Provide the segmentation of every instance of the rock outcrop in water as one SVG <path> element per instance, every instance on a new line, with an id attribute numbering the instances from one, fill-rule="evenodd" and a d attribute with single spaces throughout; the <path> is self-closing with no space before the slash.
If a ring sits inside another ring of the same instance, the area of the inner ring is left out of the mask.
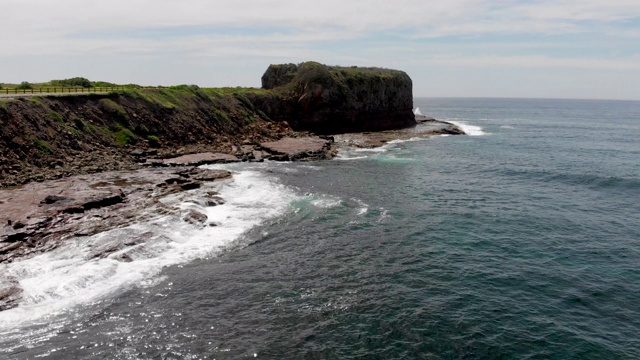
<path id="1" fill-rule="evenodd" d="M 315 62 L 306 62 L 299 65 L 292 64 L 270 65 L 262 78 L 262 88 L 273 91 L 270 95 L 254 97 L 255 105 L 272 118 L 279 120 L 286 120 L 296 130 L 304 130 L 322 134 L 332 134 L 350 132 L 390 130 L 417 125 L 412 110 L 413 104 L 412 81 L 404 71 L 376 68 L 326 66 Z"/>

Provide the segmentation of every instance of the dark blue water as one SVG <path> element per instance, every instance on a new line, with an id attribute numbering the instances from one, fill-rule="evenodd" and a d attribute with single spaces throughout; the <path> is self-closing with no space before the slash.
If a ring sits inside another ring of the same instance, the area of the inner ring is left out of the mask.
<path id="1" fill-rule="evenodd" d="M 86 358 L 105 359 L 298 358 L 567 359 L 634 359 L 640 357 L 640 146 L 640 102 L 558 100 L 474 99 L 425 99 L 414 101 L 424 114 L 473 126 L 473 136 L 440 137 L 388 145 L 375 152 L 345 152 L 341 160 L 309 163 L 238 165 L 235 171 L 257 170 L 296 195 L 284 213 L 249 231 L 223 250 L 207 258 L 165 268 L 159 282 L 147 287 L 129 287 L 97 303 L 77 308 L 73 319 L 54 329 L 29 326 L 30 339 L 17 346 L 0 343 L 12 351 L 0 353 L 4 358 Z"/>

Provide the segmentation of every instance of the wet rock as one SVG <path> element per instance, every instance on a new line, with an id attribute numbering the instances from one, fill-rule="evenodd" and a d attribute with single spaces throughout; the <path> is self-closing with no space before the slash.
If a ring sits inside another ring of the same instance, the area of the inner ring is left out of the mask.
<path id="1" fill-rule="evenodd" d="M 257 162 L 262 162 L 268 155 L 267 153 L 262 151 L 256 150 L 255 149 L 252 153 L 253 157 L 253 160 Z"/>
<path id="2" fill-rule="evenodd" d="M 193 225 L 200 225 L 205 224 L 208 219 L 207 215 L 199 211 L 194 209 L 190 209 L 183 217 L 183 221 L 184 221 Z"/>
<path id="3" fill-rule="evenodd" d="M 117 260 L 123 262 L 132 262 L 133 260 L 133 259 L 129 254 L 125 253 L 121 254 L 120 254 L 114 257 L 116 261 Z"/>
<path id="4" fill-rule="evenodd" d="M 214 195 L 212 196 L 207 196 L 204 200 L 204 206 L 208 206 L 209 207 L 221 205 L 225 203 L 224 198 L 223 200 L 220 196 Z"/>
<path id="5" fill-rule="evenodd" d="M 0 244 L 0 254 L 4 254 L 17 249 L 23 246 L 25 244 L 22 242 L 18 242 L 20 241 L 9 244 L 3 247 Z"/>
<path id="6" fill-rule="evenodd" d="M 20 299 L 21 299 L 22 289 L 18 285 L 14 284 L 5 284 L 0 281 L 0 311 L 8 310 L 17 306 Z"/>
<path id="7" fill-rule="evenodd" d="M 84 213 L 85 209 L 81 206 L 71 206 L 62 210 L 62 213 L 69 214 L 77 214 Z"/>
<path id="8" fill-rule="evenodd" d="M 111 193 L 106 193 L 97 195 L 90 200 L 81 205 L 85 211 L 110 206 L 121 203 L 125 200 L 126 195 L 120 189 L 120 192 L 115 194 Z"/>
<path id="9" fill-rule="evenodd" d="M 196 189 L 200 188 L 202 185 L 202 183 L 197 181 L 190 181 L 179 185 L 180 189 L 184 190 L 184 191 Z"/>
<path id="10" fill-rule="evenodd" d="M 81 175 L 63 179 L 29 184 L 10 190 L 0 190 L 0 233 L 0 263 L 54 249 L 74 237 L 89 236 L 105 231 L 152 219 L 158 216 L 179 216 L 180 209 L 159 199 L 167 195 L 201 187 L 204 181 L 214 181 L 227 178 L 232 174 L 226 171 L 199 169 L 154 169 L 148 168 L 135 171 L 120 171 L 88 175 Z M 115 252 L 117 256 L 128 246 L 126 242 L 116 243 L 95 249 L 90 255 L 90 259 L 110 256 Z M 193 192 L 193 197 L 198 199 L 202 206 L 215 206 L 224 202 L 214 191 Z M 200 212 L 188 215 L 186 220 L 202 226 L 208 225 L 206 215 Z M 124 257 L 118 261 L 128 261 Z M 161 184 L 160 189 L 154 184 Z"/>
<path id="11" fill-rule="evenodd" d="M 166 167 L 170 166 L 169 164 L 165 163 L 165 161 L 161 159 L 147 159 L 144 163 L 144 165 L 152 167 Z"/>
<path id="12" fill-rule="evenodd" d="M 190 181 L 186 178 L 182 177 L 174 177 L 164 180 L 164 183 L 167 184 L 171 185 L 174 184 L 183 184 L 188 182 Z"/>
<path id="13" fill-rule="evenodd" d="M 157 156 L 158 152 L 156 149 L 135 149 L 129 153 L 134 159 L 136 163 L 144 163 L 147 159 L 148 157 Z"/>
<path id="14" fill-rule="evenodd" d="M 438 121 L 437 120 L 431 117 L 429 117 L 422 115 L 415 115 L 415 119 L 417 123 L 434 122 Z"/>
<path id="15" fill-rule="evenodd" d="M 207 153 L 200 153 L 180 156 L 175 158 L 161 160 L 162 165 L 167 166 L 198 166 L 208 164 L 239 162 L 240 160 L 236 156 L 229 154 L 205 152 Z M 147 162 L 153 166 L 157 166 L 156 161 Z"/>
<path id="16" fill-rule="evenodd" d="M 454 125 L 454 126 L 443 128 L 442 131 L 443 134 L 452 135 L 464 135 L 466 134 L 463 130 L 458 127 Z"/>
<path id="17" fill-rule="evenodd" d="M 217 180 L 230 178 L 232 175 L 230 171 L 225 170 L 205 169 L 201 169 L 197 168 L 191 172 L 190 177 L 195 180 L 208 182 Z"/>
<path id="18" fill-rule="evenodd" d="M 464 131 L 454 124 L 437 120 L 429 120 L 414 128 L 374 132 L 351 133 L 347 134 L 335 135 L 335 142 L 336 147 L 342 147 L 346 146 L 350 147 L 371 148 L 382 146 L 386 143 L 393 140 L 406 140 L 416 138 L 425 138 L 436 135 L 465 135 Z"/>
<path id="19" fill-rule="evenodd" d="M 101 244 L 93 249 L 88 255 L 86 259 L 93 259 L 104 258 L 108 257 L 112 254 L 126 248 L 145 243 L 150 240 L 154 235 L 150 232 L 146 232 L 139 235 L 123 238 L 125 239 L 117 239 Z"/>
<path id="20" fill-rule="evenodd" d="M 135 157 L 139 157 L 156 156 L 158 153 L 159 152 L 155 149 L 136 149 L 132 151 L 129 154 Z"/>
<path id="21" fill-rule="evenodd" d="M 41 201 L 41 204 L 53 204 L 57 202 L 68 200 L 70 200 L 66 197 L 54 195 L 47 195 L 44 200 Z"/>
<path id="22" fill-rule="evenodd" d="M 21 232 L 6 233 L 2 236 L 0 237 L 0 241 L 5 242 L 13 243 L 14 242 L 22 241 L 32 234 L 34 233 L 30 232 L 27 232 L 19 231 Z"/>

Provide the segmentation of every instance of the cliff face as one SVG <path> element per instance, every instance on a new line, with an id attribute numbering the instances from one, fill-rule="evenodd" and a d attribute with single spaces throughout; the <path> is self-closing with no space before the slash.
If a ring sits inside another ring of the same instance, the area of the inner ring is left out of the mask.
<path id="1" fill-rule="evenodd" d="M 374 68 L 342 67 L 332 67 L 313 62 L 297 64 L 270 65 L 262 78 L 262 87 L 273 91 L 270 95 L 252 99 L 258 107 L 273 119 L 287 121 L 296 130 L 306 130 L 324 134 L 395 129 L 413 126 L 417 123 L 412 112 L 413 105 L 412 82 L 408 75 L 402 71 Z"/>
<path id="2" fill-rule="evenodd" d="M 31 180 L 40 180 L 62 177 L 80 173 L 87 173 L 128 168 L 134 165 L 136 158 L 130 154 L 134 149 L 157 148 L 149 150 L 164 155 L 173 155 L 206 149 L 207 151 L 232 152 L 232 146 L 273 140 L 289 134 L 290 130 L 285 124 L 270 121 L 256 110 L 243 94 L 251 89 L 213 89 L 205 90 L 191 86 L 179 86 L 170 88 L 134 90 L 100 95 L 51 96 L 10 99 L 0 99 L 0 187 L 18 184 Z"/>
<path id="3" fill-rule="evenodd" d="M 236 152 L 245 145 L 279 139 L 294 130 L 328 134 L 405 128 L 416 124 L 412 109 L 412 80 L 402 71 L 372 68 L 331 67 L 312 62 L 299 64 L 271 65 L 262 78 L 263 89 L 244 88 L 206 89 L 185 85 L 167 88 L 135 89 L 98 95 L 42 96 L 12 99 L 0 99 L 0 188 L 29 181 L 56 178 L 72 175 L 133 167 L 139 159 L 136 153 L 153 151 L 162 156 L 201 151 Z M 150 147 L 158 150 L 143 150 Z"/>

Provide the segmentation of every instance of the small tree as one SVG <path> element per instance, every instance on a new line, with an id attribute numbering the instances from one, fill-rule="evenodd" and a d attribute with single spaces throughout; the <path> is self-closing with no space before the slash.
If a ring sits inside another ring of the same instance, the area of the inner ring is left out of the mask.
<path id="1" fill-rule="evenodd" d="M 33 88 L 31 83 L 27 82 L 28 81 L 24 81 L 16 88 L 21 89 L 31 89 Z"/>

